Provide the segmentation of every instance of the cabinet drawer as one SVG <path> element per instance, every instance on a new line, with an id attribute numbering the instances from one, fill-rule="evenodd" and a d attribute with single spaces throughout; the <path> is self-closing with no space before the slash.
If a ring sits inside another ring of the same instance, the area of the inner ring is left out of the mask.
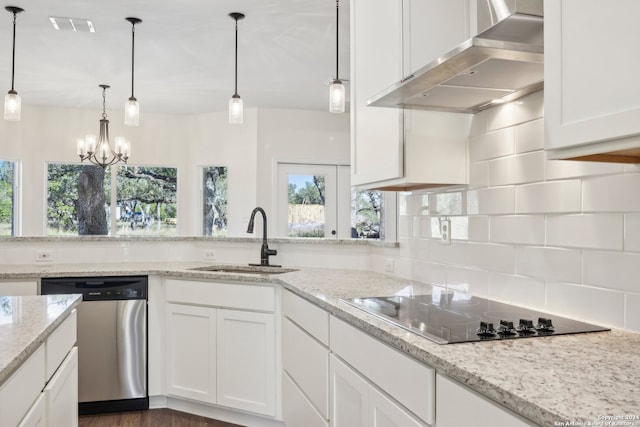
<path id="1" fill-rule="evenodd" d="M 275 287 L 267 285 L 253 285 L 195 281 L 168 279 L 166 283 L 166 302 L 173 302 L 206 306 L 223 307 L 272 312 L 275 310 Z"/>
<path id="2" fill-rule="evenodd" d="M 23 296 L 33 295 L 37 295 L 38 291 L 38 286 L 36 281 L 0 281 L 0 295 Z"/>
<path id="3" fill-rule="evenodd" d="M 0 387 L 0 426 L 16 426 L 23 418 L 38 397 L 44 386 L 45 382 L 45 346 L 41 345 L 17 371 Z"/>
<path id="4" fill-rule="evenodd" d="M 340 320 L 332 316 L 330 320 L 331 340 L 331 348 L 333 352 L 357 370 L 367 378 L 423 420 L 431 425 L 434 421 L 435 399 L 435 370 L 423 365 L 398 351 Z"/>
<path id="5" fill-rule="evenodd" d="M 63 322 L 47 339 L 46 344 L 46 378 L 47 382 L 51 378 L 75 343 L 77 335 L 77 316 L 75 308 L 70 315 Z"/>
<path id="6" fill-rule="evenodd" d="M 44 392 L 40 394 L 36 401 L 29 410 L 21 422 L 17 427 L 46 427 L 46 401 Z"/>
<path id="7" fill-rule="evenodd" d="M 328 412 L 329 351 L 289 320 L 285 318 L 282 325 L 283 356 L 283 368 L 295 382 L 322 415 L 327 418 Z"/>
<path id="8" fill-rule="evenodd" d="M 329 313 L 289 291 L 283 291 L 283 315 L 287 317 L 327 347 L 329 344 Z"/>
<path id="9" fill-rule="evenodd" d="M 282 382 L 283 404 L 283 419 L 287 426 L 324 427 L 328 427 L 328 423 L 326 419 L 321 416 L 307 398 L 286 373 L 284 373 Z"/>
<path id="10" fill-rule="evenodd" d="M 73 347 L 43 391 L 47 402 L 47 421 L 49 426 L 78 427 L 78 351 L 76 347 Z"/>

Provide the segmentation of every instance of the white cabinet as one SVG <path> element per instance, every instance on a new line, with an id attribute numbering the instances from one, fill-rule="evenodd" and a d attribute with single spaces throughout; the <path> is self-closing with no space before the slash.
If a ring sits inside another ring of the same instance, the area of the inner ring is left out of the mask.
<path id="1" fill-rule="evenodd" d="M 502 427 L 531 427 L 535 425 L 524 420 L 512 413 L 456 382 L 439 374 L 436 379 L 437 385 L 437 427 L 477 425 L 481 426 Z"/>
<path id="2" fill-rule="evenodd" d="M 275 415 L 275 334 L 274 315 L 270 313 L 260 313 L 235 310 L 219 309 L 217 313 L 217 365 L 218 379 L 217 384 L 218 404 L 265 415 Z"/>
<path id="3" fill-rule="evenodd" d="M 422 427 L 427 425 L 396 402 L 386 396 L 364 378 L 332 354 L 330 365 L 332 404 L 331 425 L 335 427 Z"/>
<path id="4" fill-rule="evenodd" d="M 38 286 L 36 280 L 18 281 L 8 281 L 0 281 L 0 295 L 24 296 L 33 295 L 37 295 Z"/>
<path id="5" fill-rule="evenodd" d="M 283 419 L 287 425 L 295 426 L 300 425 L 327 426 L 329 417 L 329 317 L 328 313 L 289 291 L 283 291 L 283 302 L 282 340 L 283 390 Z"/>
<path id="6" fill-rule="evenodd" d="M 169 303 L 166 310 L 165 358 L 166 364 L 166 390 L 167 394 L 178 396 L 210 403 L 216 403 L 216 312 L 214 308 Z"/>
<path id="7" fill-rule="evenodd" d="M 19 427 L 47 427 L 47 412 L 46 414 L 47 405 L 45 396 L 42 392 L 35 402 L 29 410 L 18 426 Z"/>
<path id="8" fill-rule="evenodd" d="M 166 302 L 165 323 L 166 327 L 165 344 L 165 386 L 167 394 L 209 404 L 213 404 L 269 416 L 276 416 L 276 327 L 274 318 L 275 304 L 275 287 L 266 285 L 257 285 L 203 282 L 168 279 L 165 283 Z"/>
<path id="9" fill-rule="evenodd" d="M 417 68 L 445 53 L 468 36 L 468 16 L 458 16 L 467 10 L 467 2 L 462 0 L 452 2 L 418 1 L 391 2 L 384 0 L 351 0 L 351 43 L 352 47 L 351 68 L 351 133 L 352 184 L 364 188 L 376 188 L 388 190 L 406 190 L 467 183 L 466 143 L 470 122 L 469 115 L 435 112 L 413 111 L 366 106 L 367 100 L 408 74 L 407 69 Z M 443 24 L 453 22 L 452 26 Z"/>
<path id="10" fill-rule="evenodd" d="M 74 346 L 47 385 L 44 390 L 47 405 L 47 426 L 53 426 L 78 427 L 78 349 Z"/>
<path id="11" fill-rule="evenodd" d="M 621 0 L 616 2 L 614 7 L 603 7 L 603 2 L 596 0 L 544 0 L 545 90 L 545 145 L 549 158 L 625 162 L 640 162 L 640 89 L 638 84 L 637 71 L 640 61 L 635 54 L 640 33 L 636 18 L 640 15 L 640 2 L 633 0 Z"/>
<path id="12" fill-rule="evenodd" d="M 22 419 L 39 396 L 46 382 L 45 369 L 45 345 L 41 345 L 0 387 L 0 426 L 16 426 Z"/>

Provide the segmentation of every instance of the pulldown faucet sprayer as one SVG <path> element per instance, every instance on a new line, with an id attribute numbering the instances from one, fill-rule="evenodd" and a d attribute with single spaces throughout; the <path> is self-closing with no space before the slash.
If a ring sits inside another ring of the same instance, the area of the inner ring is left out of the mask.
<path id="1" fill-rule="evenodd" d="M 267 219 L 265 211 L 261 207 L 257 207 L 252 211 L 251 215 L 247 230 L 247 233 L 253 233 L 254 229 L 254 221 L 256 213 L 260 212 L 263 218 L 263 240 L 261 250 L 261 257 L 260 264 L 251 264 L 249 265 L 269 266 L 276 267 L 280 267 L 280 265 L 269 265 L 269 256 L 273 256 L 277 255 L 277 250 L 269 249 L 267 239 Z"/>

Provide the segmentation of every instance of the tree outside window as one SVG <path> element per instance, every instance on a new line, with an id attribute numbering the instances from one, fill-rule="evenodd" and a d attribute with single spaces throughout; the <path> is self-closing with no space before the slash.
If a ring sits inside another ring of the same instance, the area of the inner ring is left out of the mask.
<path id="1" fill-rule="evenodd" d="M 205 167 L 203 170 L 203 235 L 208 236 L 227 236 L 227 195 L 228 183 L 227 168 L 222 166 L 215 166 L 213 167 Z"/>
<path id="2" fill-rule="evenodd" d="M 14 162 L 2 160 L 0 160 L 0 236 L 14 236 L 14 179 L 15 169 Z"/>

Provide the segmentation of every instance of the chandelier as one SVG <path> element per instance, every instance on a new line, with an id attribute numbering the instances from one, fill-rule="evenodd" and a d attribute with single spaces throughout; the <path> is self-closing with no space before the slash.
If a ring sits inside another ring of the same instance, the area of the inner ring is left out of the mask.
<path id="1" fill-rule="evenodd" d="M 88 135 L 84 138 L 79 138 L 77 142 L 77 153 L 82 161 L 87 160 L 95 165 L 100 166 L 104 169 L 109 166 L 121 161 L 126 163 L 130 155 L 130 143 L 124 137 L 115 137 L 115 152 L 112 148 L 109 139 L 109 123 L 106 112 L 106 90 L 111 86 L 102 84 L 98 86 L 102 88 L 103 104 L 103 110 L 98 139 L 95 135 Z"/>

